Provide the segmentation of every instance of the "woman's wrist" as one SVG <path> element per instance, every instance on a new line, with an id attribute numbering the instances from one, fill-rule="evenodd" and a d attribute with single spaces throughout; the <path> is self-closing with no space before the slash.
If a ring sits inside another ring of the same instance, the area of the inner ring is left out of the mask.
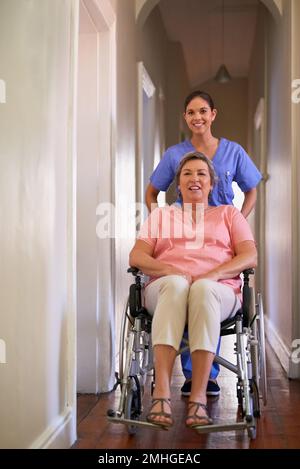
<path id="1" fill-rule="evenodd" d="M 217 270 L 214 270 L 210 271 L 205 274 L 203 274 L 193 277 L 192 280 L 194 282 L 200 279 L 209 279 L 215 281 L 221 280 L 220 279 L 220 274 Z"/>
<path id="2" fill-rule="evenodd" d="M 181 270 L 177 268 L 172 266 L 168 266 L 164 275 L 176 275 L 181 276 L 186 279 L 190 284 L 192 280 L 192 276 L 187 272 L 181 271 Z"/>

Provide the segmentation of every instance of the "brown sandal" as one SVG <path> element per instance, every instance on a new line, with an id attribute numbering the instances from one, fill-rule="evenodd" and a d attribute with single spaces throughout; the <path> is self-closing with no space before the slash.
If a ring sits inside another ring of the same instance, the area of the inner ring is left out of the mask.
<path id="1" fill-rule="evenodd" d="M 152 398 L 152 403 L 151 410 L 158 403 L 162 404 L 161 405 L 161 411 L 159 412 L 150 411 L 146 418 L 146 420 L 150 423 L 163 427 L 171 427 L 174 423 L 171 413 L 168 413 L 164 411 L 164 403 L 166 403 L 170 408 L 170 399 L 168 398 L 154 398 L 153 400 Z M 161 416 L 166 418 L 170 420 L 168 421 L 162 422 L 157 420 L 156 417 Z"/>
<path id="2" fill-rule="evenodd" d="M 190 428 L 196 428 L 200 426 L 209 425 L 213 424 L 213 420 L 209 417 L 207 405 L 204 404 L 200 402 L 190 401 L 189 400 L 188 407 L 188 414 L 195 406 L 195 410 L 191 413 L 193 414 L 187 416 L 186 418 L 186 426 Z M 206 415 L 201 416 L 196 414 L 198 411 L 200 407 L 204 409 L 206 414 Z M 193 422 L 188 424 L 187 420 L 193 419 Z"/>

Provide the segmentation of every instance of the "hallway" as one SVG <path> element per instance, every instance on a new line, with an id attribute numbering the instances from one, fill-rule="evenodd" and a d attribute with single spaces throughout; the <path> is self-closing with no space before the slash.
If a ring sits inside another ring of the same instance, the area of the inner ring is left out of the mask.
<path id="1" fill-rule="evenodd" d="M 269 402 L 259 423 L 257 438 L 250 447 L 300 448 L 300 359 L 300 268 L 300 0 L 0 0 L 0 145 L 1 251 L 0 274 L 0 448 L 48 449 L 85 448 L 199 447 L 204 448 L 249 448 L 248 436 L 231 432 L 200 436 L 184 427 L 186 401 L 179 395 L 183 379 L 178 366 L 173 384 L 175 426 L 169 432 L 140 429 L 134 438 L 128 438 L 126 428 L 106 422 L 106 410 L 114 405 L 119 391 L 112 392 L 122 316 L 132 278 L 127 274 L 128 258 L 141 223 L 146 215 L 145 190 L 151 174 L 169 147 L 190 142 L 191 135 L 183 117 L 185 97 L 197 88 L 211 94 L 214 102 L 213 140 L 233 142 L 249 155 L 262 175 L 256 205 L 248 219 L 257 242 L 259 261 L 255 273 L 255 287 L 262 293 L 265 310 L 265 331 L 268 342 Z M 221 396 L 210 403 L 212 414 L 223 421 L 236 420 L 235 378 L 225 373 L 219 377 Z M 221 174 L 229 192 L 238 179 L 226 166 Z M 173 184 L 159 194 L 159 203 L 174 201 Z M 225 83 L 215 79 L 224 62 L 230 74 L 230 80 Z"/>
<path id="2" fill-rule="evenodd" d="M 78 396 L 78 439 L 72 448 L 79 449 L 87 448 L 92 449 L 189 449 L 194 448 L 205 449 L 245 449 L 249 448 L 256 449 L 300 449 L 300 382 L 288 380 L 274 353 L 268 345 L 267 352 L 268 386 L 268 402 L 258 422 L 257 439 L 250 442 L 245 432 L 235 432 L 213 433 L 205 435 L 199 435 L 195 432 L 185 427 L 184 421 L 187 398 L 182 398 L 180 392 L 182 377 L 179 365 L 173 375 L 173 410 L 175 425 L 171 430 L 167 431 L 139 428 L 135 436 L 129 436 L 126 427 L 122 425 L 109 423 L 106 418 L 106 410 L 114 407 L 119 395 L 119 391 L 109 393 L 98 396 L 87 394 Z M 235 378 L 230 372 L 222 370 L 219 382 L 221 389 L 220 398 L 209 398 L 209 408 L 212 416 L 223 422 L 236 419 L 237 401 L 235 395 Z M 149 395 L 145 400 L 147 410 L 150 400 Z"/>

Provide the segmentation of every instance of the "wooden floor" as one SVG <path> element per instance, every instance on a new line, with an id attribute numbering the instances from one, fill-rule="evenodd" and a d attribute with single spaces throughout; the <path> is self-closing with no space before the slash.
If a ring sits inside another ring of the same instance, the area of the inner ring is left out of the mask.
<path id="1" fill-rule="evenodd" d="M 199 435 L 194 431 L 185 427 L 184 421 L 186 410 L 187 398 L 181 397 L 180 390 L 183 380 L 179 362 L 176 364 L 172 384 L 172 410 L 175 422 L 174 426 L 168 431 L 140 427 L 134 436 L 129 436 L 125 425 L 109 423 L 106 418 L 106 411 L 110 408 L 115 408 L 119 397 L 119 390 L 98 396 L 89 394 L 78 395 L 78 439 L 72 448 L 115 449 L 133 448 L 142 449 L 169 449 L 238 448 L 242 449 L 253 448 L 271 448 L 283 449 L 300 448 L 300 380 L 292 381 L 288 380 L 276 357 L 271 349 L 267 346 L 268 388 L 268 401 L 258 422 L 257 439 L 250 441 L 246 432 L 237 431 Z M 239 418 L 237 410 L 237 400 L 235 394 L 235 386 L 236 378 L 230 371 L 222 369 L 218 380 L 221 390 L 219 398 L 209 398 L 209 407 L 211 415 L 218 422 L 226 423 L 235 421 Z M 232 360 L 232 351 L 231 337 L 222 338 L 223 355 Z M 145 399 L 145 414 L 148 410 L 150 403 L 149 394 Z"/>

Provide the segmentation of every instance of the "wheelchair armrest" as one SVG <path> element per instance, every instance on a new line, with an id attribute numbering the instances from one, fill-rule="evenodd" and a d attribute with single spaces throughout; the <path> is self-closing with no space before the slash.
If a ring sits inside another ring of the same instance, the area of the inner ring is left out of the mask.
<path id="1" fill-rule="evenodd" d="M 254 274 L 254 269 L 250 268 L 252 269 L 246 269 L 242 272 L 244 281 L 244 287 L 245 285 L 248 286 L 249 284 L 249 276 L 253 274 Z"/>
<path id="2" fill-rule="evenodd" d="M 242 291 L 242 295 L 243 299 L 242 303 L 243 319 L 243 326 L 246 327 L 248 326 L 250 318 L 250 311 L 251 307 L 252 291 L 249 285 L 249 275 L 255 274 L 254 273 L 254 269 L 247 269 L 243 271 L 244 283 Z"/>
<path id="3" fill-rule="evenodd" d="M 132 275 L 137 276 L 139 272 L 140 272 L 138 268 L 134 267 L 131 267 L 127 269 L 127 273 L 132 273 Z"/>
<path id="4" fill-rule="evenodd" d="M 244 276 L 246 276 L 253 275 L 254 273 L 254 269 L 250 268 L 251 269 L 246 269 L 242 272 Z"/>

